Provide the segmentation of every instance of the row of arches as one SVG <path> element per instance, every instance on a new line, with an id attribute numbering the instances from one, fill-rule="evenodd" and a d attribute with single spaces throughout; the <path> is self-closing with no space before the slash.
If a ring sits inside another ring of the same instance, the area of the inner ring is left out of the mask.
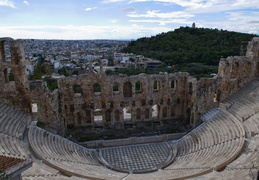
<path id="1" fill-rule="evenodd" d="M 92 111 L 88 110 L 86 110 L 83 112 L 77 112 L 75 117 L 76 117 L 74 124 L 75 125 L 89 124 L 102 124 L 112 122 L 126 122 L 141 121 L 143 120 L 148 121 L 153 120 L 157 120 L 174 117 L 175 115 L 176 108 L 173 106 L 166 106 L 162 107 L 156 104 L 151 107 L 149 107 L 133 109 L 129 106 L 122 108 L 124 109 L 118 110 L 119 109 L 114 110 L 110 109 L 104 110 L 100 109 L 96 109 Z M 83 113 L 85 114 L 80 114 Z"/>
<path id="2" fill-rule="evenodd" d="M 125 82 L 123 85 L 123 93 L 124 97 L 132 97 L 133 92 L 132 83 L 130 82 Z M 143 89 L 143 83 L 140 81 L 136 81 L 135 84 L 135 93 L 141 93 Z M 100 93 L 102 90 L 101 84 L 99 83 L 94 83 L 92 89 L 94 93 Z M 161 89 L 160 81 L 155 80 L 153 83 L 153 91 L 159 91 L 159 89 Z M 114 82 L 112 86 L 112 91 L 115 92 L 119 92 L 120 90 L 120 83 L 116 82 Z M 80 85 L 78 84 L 74 84 L 73 87 L 74 93 L 82 93 L 82 89 Z M 169 86 L 173 89 L 177 87 L 178 81 L 176 80 L 172 80 L 171 82 L 171 86 Z"/>

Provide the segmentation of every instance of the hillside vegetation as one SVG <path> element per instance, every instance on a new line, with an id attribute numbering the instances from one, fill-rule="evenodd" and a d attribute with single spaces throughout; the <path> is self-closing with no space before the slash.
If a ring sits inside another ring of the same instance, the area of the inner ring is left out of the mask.
<path id="1" fill-rule="evenodd" d="M 218 65 L 219 59 L 222 57 L 232 56 L 236 55 L 240 55 L 240 48 L 243 41 L 249 41 L 256 35 L 252 34 L 248 34 L 235 32 L 231 32 L 224 30 L 201 28 L 180 27 L 180 28 L 166 33 L 162 33 L 155 36 L 149 38 L 145 37 L 139 39 L 135 41 L 130 42 L 128 46 L 121 51 L 125 52 L 139 54 L 162 61 L 168 65 L 172 65 L 190 63 L 200 63 L 208 65 Z M 246 52 L 246 48 L 244 45 L 244 52 Z"/>

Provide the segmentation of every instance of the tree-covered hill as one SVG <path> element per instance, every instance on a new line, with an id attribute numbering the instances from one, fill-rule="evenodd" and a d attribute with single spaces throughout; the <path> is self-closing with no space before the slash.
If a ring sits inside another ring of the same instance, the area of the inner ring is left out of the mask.
<path id="1" fill-rule="evenodd" d="M 162 33 L 152 37 L 148 38 L 147 37 L 141 38 L 135 41 L 130 42 L 128 46 L 121 51 L 125 52 L 144 55 L 144 56 L 160 60 L 164 62 L 168 65 L 171 65 L 187 63 L 205 63 L 208 65 L 217 65 L 220 58 L 229 56 L 240 55 L 240 48 L 244 41 L 249 41 L 256 35 L 252 34 L 248 34 L 215 29 L 201 28 L 180 27 L 180 28 L 166 33 Z M 244 52 L 246 52 L 246 48 L 244 45 Z"/>

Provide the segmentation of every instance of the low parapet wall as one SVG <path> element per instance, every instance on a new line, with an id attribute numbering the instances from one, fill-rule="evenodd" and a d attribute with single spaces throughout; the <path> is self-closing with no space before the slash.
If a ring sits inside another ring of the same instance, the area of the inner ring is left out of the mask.
<path id="1" fill-rule="evenodd" d="M 175 133 L 173 134 L 167 134 L 156 136 L 138 137 L 133 137 L 121 139 L 109 140 L 103 140 L 91 141 L 80 143 L 79 144 L 85 147 L 90 148 L 103 148 L 108 147 L 121 146 L 139 144 L 152 143 L 163 142 L 173 140 L 177 140 L 181 138 L 186 133 Z"/>

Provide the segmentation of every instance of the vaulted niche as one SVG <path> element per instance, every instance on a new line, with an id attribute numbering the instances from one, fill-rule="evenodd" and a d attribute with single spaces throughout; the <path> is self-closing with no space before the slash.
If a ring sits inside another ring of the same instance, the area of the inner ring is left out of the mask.
<path id="1" fill-rule="evenodd" d="M 232 78 L 236 78 L 239 72 L 239 63 L 238 62 L 234 62 L 232 66 L 231 77 Z"/>

